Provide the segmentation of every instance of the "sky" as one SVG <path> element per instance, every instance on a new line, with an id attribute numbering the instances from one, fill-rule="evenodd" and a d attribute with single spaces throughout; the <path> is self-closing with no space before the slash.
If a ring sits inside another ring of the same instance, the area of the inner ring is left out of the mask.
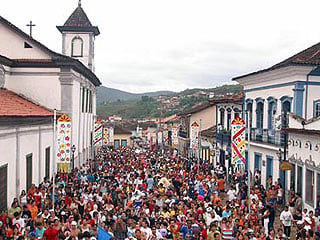
<path id="1" fill-rule="evenodd" d="M 82 6 L 93 25 L 98 26 L 101 33 L 96 39 L 95 46 L 95 56 L 96 74 L 105 86 L 137 93 L 162 90 L 180 91 L 189 88 L 208 88 L 232 83 L 232 77 L 241 75 L 269 67 L 320 41 L 319 15 L 320 1 L 316 0 L 303 1 L 299 0 L 231 0 L 227 1 L 215 0 L 82 0 Z M 1 6 L 0 15 L 5 18 L 24 31 L 28 32 L 27 24 L 31 19 L 36 25 L 33 30 L 33 37 L 51 49 L 60 53 L 62 44 L 61 35 L 55 26 L 63 24 L 77 6 L 79 0 L 30 0 L 26 1 L 18 0 L 0 0 Z"/>

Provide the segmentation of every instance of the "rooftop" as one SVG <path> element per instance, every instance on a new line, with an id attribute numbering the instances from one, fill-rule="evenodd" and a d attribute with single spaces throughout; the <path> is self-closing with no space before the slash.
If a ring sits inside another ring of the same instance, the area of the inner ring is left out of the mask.
<path id="1" fill-rule="evenodd" d="M 22 117 L 33 116 L 52 116 L 53 112 L 41 106 L 36 104 L 25 98 L 21 96 L 20 96 L 13 92 L 5 89 L 0 89 L 0 116 L 18 116 Z"/>
<path id="2" fill-rule="evenodd" d="M 78 6 L 74 11 L 69 17 L 63 26 L 57 26 L 58 30 L 61 32 L 65 31 L 76 32 L 81 31 L 88 32 L 92 32 L 96 35 L 100 34 L 98 27 L 92 25 L 89 19 L 81 6 L 81 3 L 79 2 Z"/>
<path id="3" fill-rule="evenodd" d="M 210 102 L 204 102 L 202 103 L 201 103 L 195 106 L 188 110 L 183 111 L 177 115 L 182 116 L 183 116 L 196 113 L 208 108 L 214 105 Z"/>
<path id="4" fill-rule="evenodd" d="M 209 128 L 201 131 L 201 136 L 207 137 L 210 138 L 215 138 L 216 134 L 216 130 L 217 130 L 216 126 L 213 126 Z"/>
<path id="5" fill-rule="evenodd" d="M 242 103 L 243 99 L 243 91 L 238 91 L 240 92 L 235 92 L 235 93 L 231 95 L 227 95 L 222 97 L 214 98 L 209 99 L 210 102 L 214 104 L 221 103 Z"/>

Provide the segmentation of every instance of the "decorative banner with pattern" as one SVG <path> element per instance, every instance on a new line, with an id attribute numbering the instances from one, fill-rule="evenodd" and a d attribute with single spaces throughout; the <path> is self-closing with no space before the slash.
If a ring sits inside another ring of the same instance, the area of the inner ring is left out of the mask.
<path id="1" fill-rule="evenodd" d="M 109 142 L 110 146 L 113 146 L 114 144 L 114 128 L 112 127 L 110 127 L 108 128 L 109 132 Z"/>
<path id="2" fill-rule="evenodd" d="M 173 125 L 172 128 L 172 145 L 176 147 L 177 145 L 178 147 L 178 127 L 177 125 Z"/>
<path id="3" fill-rule="evenodd" d="M 70 165 L 71 161 L 71 129 L 72 123 L 71 125 L 71 120 L 68 115 L 64 114 L 57 120 L 57 170 L 60 172 L 65 173 L 69 173 L 71 169 Z"/>
<path id="4" fill-rule="evenodd" d="M 239 117 L 238 117 L 232 121 L 231 130 L 231 135 L 232 155 L 232 164 L 239 165 L 243 164 L 244 166 L 246 162 L 245 157 L 246 144 L 245 135 L 245 124 L 244 120 Z"/>
<path id="5" fill-rule="evenodd" d="M 94 127 L 94 145 L 97 146 L 102 146 L 103 140 L 103 126 L 101 121 L 99 120 L 95 122 Z"/>
<path id="6" fill-rule="evenodd" d="M 198 144 L 199 146 L 199 129 L 200 125 L 195 121 L 191 124 L 190 135 L 190 148 L 193 149 L 197 149 L 199 148 Z"/>
<path id="7" fill-rule="evenodd" d="M 103 131 L 104 135 L 103 133 L 103 145 L 107 145 L 105 146 L 109 145 L 109 129 L 108 128 L 104 128 Z"/>

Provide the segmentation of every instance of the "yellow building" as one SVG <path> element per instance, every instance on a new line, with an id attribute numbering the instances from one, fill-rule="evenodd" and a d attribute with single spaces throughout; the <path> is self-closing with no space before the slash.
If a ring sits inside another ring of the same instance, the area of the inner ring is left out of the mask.
<path id="1" fill-rule="evenodd" d="M 129 147 L 131 146 L 130 137 L 132 136 L 132 132 L 126 129 L 122 128 L 118 126 L 115 126 L 114 129 L 113 145 L 115 149 L 119 149 L 125 147 Z"/>

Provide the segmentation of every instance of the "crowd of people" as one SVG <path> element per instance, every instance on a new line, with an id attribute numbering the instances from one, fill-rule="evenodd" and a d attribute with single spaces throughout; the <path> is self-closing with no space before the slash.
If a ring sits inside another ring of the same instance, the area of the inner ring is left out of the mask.
<path id="1" fill-rule="evenodd" d="M 245 171 L 231 172 L 231 181 L 227 185 L 226 170 L 222 165 L 182 157 L 168 152 L 160 152 L 134 148 L 126 148 L 119 150 L 102 148 L 94 160 L 89 160 L 80 167 L 67 174 L 57 173 L 54 197 L 52 182 L 46 178 L 37 186 L 33 185 L 14 199 L 9 209 L 0 213 L 0 239 L 44 239 L 48 240 L 67 239 L 101 239 L 102 234 L 112 239 L 123 240 L 151 240 L 166 239 L 183 240 L 206 239 L 210 240 L 231 239 L 255 239 L 259 240 L 284 239 L 319 239 L 319 211 L 302 210 L 303 205 L 299 194 L 291 193 L 288 202 L 283 201 L 283 191 L 279 180 L 268 179 L 266 188 L 261 185 L 258 172 L 252 174 L 253 181 L 248 198 L 247 175 Z"/>

